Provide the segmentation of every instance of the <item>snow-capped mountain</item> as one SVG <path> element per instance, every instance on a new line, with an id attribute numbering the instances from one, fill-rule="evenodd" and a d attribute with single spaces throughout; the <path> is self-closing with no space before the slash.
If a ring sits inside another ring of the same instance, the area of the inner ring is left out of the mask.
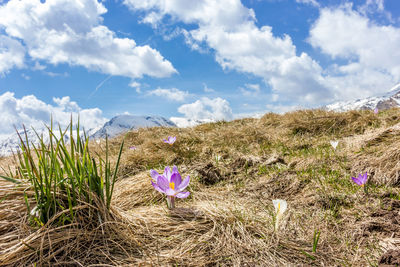
<path id="1" fill-rule="evenodd" d="M 8 155 L 19 150 L 20 139 L 17 133 L 16 132 L 12 134 L 7 136 L 2 136 L 0 139 L 0 156 L 3 155 Z M 35 144 L 35 145 L 39 143 L 39 139 L 36 134 L 33 130 L 27 129 L 26 132 L 28 139 L 29 140 Z M 39 136 L 43 135 L 45 141 L 48 141 L 48 135 L 44 135 L 44 130 L 40 130 L 36 133 L 40 135 Z M 24 131 L 19 131 L 19 133 L 24 141 L 25 141 L 25 135 Z"/>
<path id="2" fill-rule="evenodd" d="M 172 127 L 176 127 L 175 123 L 163 117 L 159 116 L 142 116 L 124 115 L 120 115 L 113 118 L 108 122 L 104 124 L 104 126 L 97 131 L 92 135 L 90 137 L 95 139 L 109 137 L 113 137 L 128 131 L 146 127 L 154 127 L 159 126 Z"/>
<path id="3" fill-rule="evenodd" d="M 347 101 L 337 102 L 326 106 L 325 108 L 328 110 L 337 111 L 339 112 L 351 110 L 364 110 L 368 109 L 372 110 L 376 108 L 380 110 L 388 109 L 394 107 L 400 107 L 400 84 L 398 84 L 389 90 L 387 93 L 362 99 L 358 99 L 353 101 Z"/>

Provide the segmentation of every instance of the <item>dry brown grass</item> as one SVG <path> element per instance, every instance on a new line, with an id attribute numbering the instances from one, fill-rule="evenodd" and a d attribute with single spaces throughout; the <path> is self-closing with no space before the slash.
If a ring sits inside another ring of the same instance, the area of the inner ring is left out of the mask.
<path id="1" fill-rule="evenodd" d="M 315 110 L 288 113 L 284 115 L 267 114 L 259 120 L 251 119 L 206 124 L 187 129 L 163 128 L 142 129 L 111 140 L 111 147 L 115 156 L 123 137 L 127 146 L 136 145 L 138 149 L 133 151 L 126 148 L 113 198 L 112 211 L 99 210 L 100 220 L 82 203 L 81 212 L 75 223 L 64 228 L 48 225 L 38 229 L 28 225 L 23 195 L 24 187 L 15 187 L 5 182 L 0 182 L 0 266 L 28 265 L 55 265 L 106 266 L 110 265 L 175 266 L 277 266 L 300 265 L 333 266 L 376 266 L 380 262 L 390 264 L 387 260 L 400 250 L 399 242 L 400 224 L 399 155 L 400 135 L 397 125 L 400 121 L 400 110 L 388 110 L 376 115 L 369 111 L 338 113 Z M 150 186 L 149 168 L 161 171 L 167 165 L 177 165 L 182 175 L 191 175 L 190 198 L 178 201 L 176 209 L 171 211 L 166 208 L 165 199 Z M 274 232 L 272 215 L 273 209 L 271 200 L 276 198 L 287 199 L 289 206 L 278 232 Z M 371 183 L 368 196 L 351 182 L 350 177 L 369 170 Z M 321 234 L 316 253 L 312 251 L 313 234 L 317 229 Z M 170 135 L 177 135 L 177 142 L 170 147 L 161 140 Z M 101 155 L 103 144 L 92 143 L 92 149 Z M 336 152 L 331 148 L 329 142 L 337 138 L 340 142 Z M 0 164 L 10 165 L 9 159 L 2 159 Z"/>

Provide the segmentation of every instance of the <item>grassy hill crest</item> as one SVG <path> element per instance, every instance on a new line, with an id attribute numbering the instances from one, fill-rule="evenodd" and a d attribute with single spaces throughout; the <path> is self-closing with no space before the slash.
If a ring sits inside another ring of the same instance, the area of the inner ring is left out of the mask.
<path id="1" fill-rule="evenodd" d="M 317 110 L 305 110 L 282 114 L 266 114 L 260 119 L 249 119 L 203 124 L 193 128 L 152 128 L 133 131 L 110 140 L 110 162 L 115 165 L 122 139 L 125 143 L 109 212 L 101 211 L 100 219 L 92 214 L 85 214 L 87 203 L 82 203 L 76 208 L 83 210 L 69 225 L 61 226 L 48 224 L 38 227 L 29 223 L 24 197 L 33 205 L 32 190 L 25 182 L 17 185 L 0 179 L 0 266 L 65 265 L 78 265 L 89 266 L 93 264 L 157 266 L 246 266 L 284 266 L 298 264 L 321 266 L 363 266 L 383 264 L 395 265 L 400 257 L 400 110 L 390 109 L 375 114 L 371 111 L 352 111 L 340 113 Z M 177 166 L 182 176 L 190 175 L 191 181 L 188 190 L 192 193 L 187 199 L 178 199 L 174 210 L 167 210 L 165 198 L 151 186 L 150 168 L 162 172 L 165 166 Z M 274 230 L 274 215 L 273 199 L 285 199 L 289 206 L 276 230 Z M 350 178 L 368 172 L 368 194 Z M 105 142 L 90 142 L 89 147 L 93 155 L 105 155 Z M 16 162 L 10 158 L 0 158 L 0 165 L 6 170 Z M 177 140 L 172 146 L 161 141 L 168 136 L 176 136 Z M 330 140 L 339 140 L 338 147 L 333 149 Z M 317 232 L 321 235 L 316 243 Z M 135 145 L 135 150 L 128 148 Z"/>

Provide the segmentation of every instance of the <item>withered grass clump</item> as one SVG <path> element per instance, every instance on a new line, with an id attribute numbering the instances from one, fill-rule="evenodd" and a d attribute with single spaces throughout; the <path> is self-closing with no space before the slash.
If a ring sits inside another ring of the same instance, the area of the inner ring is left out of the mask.
<path id="1" fill-rule="evenodd" d="M 20 185 L 16 188 L 1 180 L 0 185 L 0 222 L 0 266 L 31 266 L 35 264 L 39 266 L 86 266 L 105 263 L 120 265 L 127 263 L 130 257 L 141 257 L 138 243 L 136 243 L 128 223 L 114 209 L 108 210 L 104 203 L 93 195 L 95 206 L 91 206 L 87 203 L 82 203 L 74 207 L 75 216 L 69 224 L 63 225 L 54 224 L 70 210 L 61 211 L 44 225 L 38 228 L 30 223 L 27 214 L 27 208 L 24 202 L 24 195 L 28 194 L 31 204 L 35 203 L 33 199 L 34 192 L 28 189 L 27 185 Z"/>
<path id="2" fill-rule="evenodd" d="M 228 122 L 209 123 L 186 129 L 160 127 L 129 132 L 110 141 L 109 158 L 112 164 L 116 164 L 121 141 L 125 140 L 126 147 L 137 146 L 136 150 L 124 149 L 109 213 L 101 208 L 91 214 L 83 202 L 75 208 L 79 211 L 72 222 L 64 227 L 45 225 L 38 228 L 29 224 L 24 198 L 25 185 L 15 186 L 7 182 L 0 183 L 0 266 L 37 265 L 168 266 L 289 266 L 297 265 L 316 266 L 364 266 L 397 263 L 391 260 L 399 252 L 400 192 L 396 178 L 400 156 L 397 152 L 400 139 L 400 112 L 396 108 L 375 114 L 371 111 L 354 111 L 338 113 L 319 110 L 304 110 L 281 115 L 269 113 L 260 119 L 245 119 Z M 191 175 L 190 197 L 178 201 L 176 210 L 168 210 L 163 196 L 151 187 L 149 171 L 152 167 L 161 173 L 166 165 L 177 165 L 182 175 Z M 282 219 L 278 230 L 274 232 L 272 199 L 286 199 L 289 207 Z M 369 175 L 368 195 L 351 181 L 351 177 L 367 171 Z M 105 156 L 106 143 L 89 143 L 90 151 L 100 156 Z M 161 141 L 168 136 L 177 136 L 177 141 L 171 146 Z M 330 145 L 329 140 L 338 140 L 339 144 L 335 151 Z M 27 189 L 28 200 L 32 201 L 32 191 Z M 10 164 L 10 159 L 2 159 L 0 163 Z M 316 233 L 321 233 L 316 242 Z"/>

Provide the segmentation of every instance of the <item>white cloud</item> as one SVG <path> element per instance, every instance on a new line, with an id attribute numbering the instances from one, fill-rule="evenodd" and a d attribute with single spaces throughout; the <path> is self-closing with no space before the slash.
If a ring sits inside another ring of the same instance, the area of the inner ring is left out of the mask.
<path id="1" fill-rule="evenodd" d="M 0 27 L 8 36 L 0 36 L 0 45 L 8 47 L 5 57 L 1 51 L 0 58 L 4 57 L 10 60 L 8 54 L 13 54 L 13 60 L 7 63 L 8 68 L 3 67 L 3 60 L 0 61 L 0 72 L 6 71 L 14 66 L 19 67 L 23 66 L 24 45 L 31 59 L 56 65 L 62 63 L 73 65 L 82 66 L 90 70 L 101 72 L 107 74 L 125 76 L 133 78 L 139 78 L 145 75 L 156 77 L 165 77 L 177 72 L 171 63 L 163 58 L 159 52 L 147 45 L 137 46 L 134 40 L 126 38 L 117 38 L 116 34 L 102 24 L 103 16 L 107 11 L 103 4 L 95 0 L 55 0 L 42 2 L 38 1 L 25 1 L 11 0 L 0 7 Z M 20 39 L 20 42 L 9 37 Z"/>
<path id="2" fill-rule="evenodd" d="M 208 87 L 207 84 L 203 83 L 203 88 L 204 92 L 209 93 L 215 92 L 215 90 L 211 88 Z"/>
<path id="3" fill-rule="evenodd" d="M 260 85 L 258 84 L 245 84 L 245 86 L 243 87 L 239 87 L 239 88 L 243 95 L 248 96 L 257 96 L 260 92 Z"/>
<path id="4" fill-rule="evenodd" d="M 34 66 L 31 68 L 34 70 L 42 70 L 46 69 L 46 66 L 42 65 L 38 62 L 36 61 Z"/>
<path id="5" fill-rule="evenodd" d="M 0 135 L 12 134 L 14 131 L 14 125 L 19 129 L 21 128 L 23 123 L 27 128 L 33 127 L 37 129 L 42 129 L 44 124 L 49 124 L 52 116 L 54 122 L 60 124 L 64 129 L 70 122 L 70 117 L 72 113 L 74 122 L 77 122 L 79 115 L 80 124 L 87 130 L 103 125 L 108 120 L 103 117 L 101 110 L 97 108 L 87 109 L 83 109 L 75 102 L 70 100 L 68 96 L 60 98 L 53 98 L 54 105 L 48 104 L 40 100 L 33 95 L 29 95 L 18 98 L 14 96 L 14 93 L 6 92 L 0 95 L 0 111 L 2 123 L 2 127 L 0 129 Z"/>
<path id="6" fill-rule="evenodd" d="M 298 53 L 289 35 L 275 36 L 270 26 L 257 27 L 254 11 L 244 6 L 240 0 L 199 0 L 194 3 L 180 0 L 124 0 L 124 4 L 133 10 L 140 10 L 151 16 L 157 15 L 158 20 L 147 20 L 154 26 L 161 25 L 168 19 L 198 26 L 189 30 L 181 29 L 187 43 L 192 49 L 202 51 L 212 50 L 216 60 L 223 69 L 249 73 L 262 78 L 272 89 L 272 94 L 279 96 L 280 101 L 286 102 L 290 101 L 303 106 L 317 106 L 337 100 L 349 99 L 383 92 L 400 80 L 400 51 L 397 47 L 400 43 L 399 28 L 392 26 L 381 26 L 368 19 L 367 15 L 373 7 L 377 12 L 384 12 L 384 0 L 365 0 L 364 12 L 354 10 L 351 3 L 340 7 L 320 9 L 320 17 L 311 28 L 309 40 L 312 46 L 336 59 L 346 60 L 349 64 L 331 65 L 324 69 L 306 53 Z M 296 0 L 297 2 L 319 6 L 319 2 L 315 0 Z"/>
<path id="7" fill-rule="evenodd" d="M 141 84 L 135 81 L 131 81 L 133 82 L 129 83 L 129 86 L 135 88 L 142 86 L 141 85 Z"/>
<path id="8" fill-rule="evenodd" d="M 67 72 L 61 73 L 54 72 L 48 71 L 43 71 L 44 74 L 51 77 L 67 77 L 70 75 Z"/>
<path id="9" fill-rule="evenodd" d="M 23 73 L 22 72 L 21 77 L 24 78 L 25 80 L 29 80 L 32 78 L 30 76 Z"/>
<path id="10" fill-rule="evenodd" d="M 321 6 L 320 5 L 316 0 L 296 0 L 297 3 L 307 4 L 317 7 Z"/>
<path id="11" fill-rule="evenodd" d="M 334 87 L 333 88 L 336 98 L 345 99 L 358 97 L 362 97 L 383 92 L 395 84 L 400 80 L 400 51 L 399 47 L 400 41 L 400 28 L 392 26 L 382 26 L 377 24 L 358 12 L 352 9 L 352 5 L 348 4 L 337 8 L 325 8 L 320 11 L 321 13 L 319 18 L 312 27 L 310 33 L 309 41 L 315 48 L 319 48 L 324 53 L 332 57 L 348 61 L 348 64 L 336 65 L 331 66 L 325 80 Z"/>
<path id="12" fill-rule="evenodd" d="M 189 95 L 190 94 L 186 91 L 182 91 L 176 88 L 166 89 L 158 88 L 154 90 L 148 92 L 148 95 L 156 95 L 154 96 L 164 97 L 172 101 L 176 101 L 180 102 L 185 100 Z"/>
<path id="13" fill-rule="evenodd" d="M 360 6 L 358 9 L 359 12 L 365 16 L 369 14 L 377 15 L 381 15 L 385 18 L 392 23 L 396 21 L 393 19 L 392 15 L 389 11 L 385 10 L 384 4 L 384 0 L 366 0 L 365 4 Z"/>
<path id="14" fill-rule="evenodd" d="M 379 11 L 383 11 L 384 9 L 384 0 L 366 0 L 365 6 L 376 6 L 376 7 Z"/>
<path id="15" fill-rule="evenodd" d="M 0 77 L 6 73 L 10 70 L 15 67 L 20 68 L 24 67 L 25 49 L 22 44 L 18 41 L 14 39 L 4 35 L 0 35 Z"/>
<path id="16" fill-rule="evenodd" d="M 141 85 L 140 83 L 135 81 L 131 81 L 129 84 L 130 87 L 135 88 L 136 91 L 139 95 L 141 92 Z"/>
<path id="17" fill-rule="evenodd" d="M 210 47 L 215 53 L 215 60 L 226 70 L 234 70 L 255 75 L 264 79 L 272 88 L 275 93 L 280 94 L 282 99 L 295 99 L 310 104 L 315 104 L 315 99 L 321 100 L 321 96 L 327 97 L 329 89 L 323 81 L 321 69 L 318 63 L 305 54 L 299 57 L 296 54 L 296 48 L 291 39 L 288 35 L 274 36 L 271 26 L 257 27 L 254 11 L 244 6 L 240 0 L 201 0 L 194 2 L 175 0 L 162 0 L 158 1 L 148 0 L 125 0 L 124 4 L 133 10 L 145 11 L 149 16 L 153 16 L 156 11 L 158 16 L 170 18 L 174 21 L 181 21 L 187 24 L 197 24 L 197 28 L 190 30 L 182 30 L 188 44 L 193 49 L 203 51 Z M 305 93 L 306 97 L 298 98 L 292 94 L 300 91 Z M 162 23 L 162 19 L 155 20 L 149 20 L 149 23 Z M 290 69 L 296 72 L 291 74 Z"/>
<path id="18" fill-rule="evenodd" d="M 178 127 L 191 127 L 197 125 L 201 123 L 213 122 L 223 120 L 232 120 L 234 116 L 233 115 L 228 101 L 219 97 L 212 99 L 204 97 L 194 102 L 189 104 L 182 105 L 178 108 L 178 112 L 184 115 L 184 117 L 171 117 L 170 120 L 174 122 Z"/>
<path id="19" fill-rule="evenodd" d="M 300 104 L 305 103 L 309 103 L 320 104 L 328 101 L 331 97 L 330 84 L 326 82 L 325 78 L 321 75 L 323 71 L 319 64 L 310 58 L 306 53 L 302 53 L 299 57 L 292 57 L 283 61 L 280 65 L 275 75 L 270 78 L 269 82 L 275 90 L 273 94 L 283 95 L 285 100 L 293 101 Z"/>
<path id="20" fill-rule="evenodd" d="M 194 120 L 216 120 L 214 121 L 223 120 L 230 120 L 234 117 L 228 101 L 219 97 L 212 99 L 204 97 L 192 103 L 183 105 L 178 108 L 178 112 L 183 114 L 186 118 Z"/>

